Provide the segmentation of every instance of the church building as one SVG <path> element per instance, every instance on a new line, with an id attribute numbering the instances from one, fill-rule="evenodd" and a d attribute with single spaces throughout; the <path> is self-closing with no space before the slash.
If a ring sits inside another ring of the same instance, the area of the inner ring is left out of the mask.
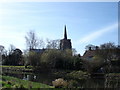
<path id="1" fill-rule="evenodd" d="M 64 31 L 64 38 L 60 40 L 60 50 L 72 49 L 71 40 L 72 39 L 67 39 L 67 33 L 66 26 L 65 24 Z M 43 53 L 46 49 L 47 51 L 46 47 L 45 49 L 30 49 L 30 51 L 33 51 L 37 53 Z"/>
<path id="2" fill-rule="evenodd" d="M 65 24 L 64 33 L 64 38 L 60 40 L 60 50 L 71 49 L 72 49 L 71 40 L 72 39 L 67 39 L 67 33 L 66 26 Z"/>

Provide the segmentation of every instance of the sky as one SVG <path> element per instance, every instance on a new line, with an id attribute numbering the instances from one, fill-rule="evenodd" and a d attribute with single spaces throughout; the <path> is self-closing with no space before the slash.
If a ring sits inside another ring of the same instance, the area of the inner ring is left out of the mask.
<path id="1" fill-rule="evenodd" d="M 85 46 L 89 44 L 97 45 L 98 46 L 104 43 L 110 42 L 114 42 L 117 46 L 118 44 L 118 2 L 4 2 L 0 3 L 0 45 L 4 45 L 7 50 L 9 48 L 10 44 L 12 44 L 17 48 L 21 49 L 22 50 L 26 49 L 25 37 L 26 33 L 30 31 L 30 30 L 34 30 L 38 37 L 43 38 L 43 40 L 46 40 L 46 38 L 53 40 L 58 39 L 63 39 L 64 28 L 65 24 L 67 29 L 68 38 L 71 39 L 72 45 L 72 47 L 76 49 L 78 54 L 79 53 L 82 55 L 85 51 Z"/>

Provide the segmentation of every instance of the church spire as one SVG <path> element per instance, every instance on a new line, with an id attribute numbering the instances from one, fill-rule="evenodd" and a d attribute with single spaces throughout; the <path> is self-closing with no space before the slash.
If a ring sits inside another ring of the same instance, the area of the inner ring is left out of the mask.
<path id="1" fill-rule="evenodd" d="M 65 24 L 64 35 L 64 39 L 67 39 L 67 35 L 66 26 Z"/>

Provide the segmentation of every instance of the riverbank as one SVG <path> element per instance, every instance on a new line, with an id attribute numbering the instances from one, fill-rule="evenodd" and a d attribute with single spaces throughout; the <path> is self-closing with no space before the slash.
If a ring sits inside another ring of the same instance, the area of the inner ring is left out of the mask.
<path id="1" fill-rule="evenodd" d="M 0 66 L 2 67 L 2 71 L 14 71 L 27 72 L 33 72 L 32 66 L 30 66 L 26 68 L 24 67 L 26 66 Z"/>
<path id="2" fill-rule="evenodd" d="M 54 84 L 51 82 L 58 80 L 58 79 L 62 80 L 63 79 L 66 83 L 67 81 L 67 88 L 118 88 L 120 85 L 120 73 L 112 73 L 106 74 L 104 78 L 99 78 L 97 74 L 97 77 L 95 74 L 96 78 L 91 77 L 91 73 L 90 75 L 89 73 L 78 70 L 79 71 L 71 70 L 61 70 L 55 69 L 48 72 L 43 72 L 39 71 L 35 73 L 33 72 L 22 72 L 22 70 L 16 71 L 18 70 L 12 71 L 15 69 L 25 69 L 25 67 L 23 66 L 3 66 L 3 68 L 10 68 L 6 71 L 3 71 L 2 75 L 5 76 L 11 76 L 9 77 L 13 76 L 19 78 L 21 79 L 19 80 L 26 80 L 34 82 L 34 81 L 40 83 L 47 85 L 53 86 L 52 85 Z M 7 80 L 5 83 L 5 85 L 9 83 Z M 23 86 L 25 87 L 31 88 L 30 87 L 30 83 L 29 86 Z M 16 86 L 16 83 L 15 85 L 13 84 L 12 88 Z M 21 86 L 18 87 L 22 87 L 22 85 L 19 84 L 21 83 L 17 84 Z M 3 83 L 4 85 L 4 80 L 0 83 Z M 32 67 L 27 68 L 30 69 L 32 69 Z M 11 67 L 12 69 L 12 70 L 10 69 Z M 7 85 L 8 87 L 10 86 L 8 85 Z M 57 83 L 58 84 L 60 81 Z M 25 82 L 24 84 L 26 84 Z M 41 86 L 40 88 L 42 88 Z"/>
<path id="3" fill-rule="evenodd" d="M 2 84 L 2 88 L 30 88 L 28 89 L 35 88 L 53 88 L 55 87 L 44 84 L 30 81 L 26 80 L 22 80 L 14 77 L 8 76 L 1 76 L 0 74 L 0 78 L 2 78 L 2 81 L 0 81 L 0 84 Z"/>
<path id="4" fill-rule="evenodd" d="M 23 66 L 3 66 L 2 68 L 4 69 L 2 75 L 13 76 L 21 79 L 33 81 L 34 80 L 39 82 L 42 83 L 49 85 L 52 85 L 52 81 L 57 80 L 55 79 L 61 78 L 68 81 L 67 83 L 70 83 L 71 86 L 71 84 L 72 83 L 76 83 L 74 84 L 79 83 L 75 80 L 80 80 L 87 79 L 89 76 L 89 74 L 85 72 L 78 70 L 80 71 L 70 70 L 61 70 L 53 69 L 48 72 L 40 72 L 42 71 L 34 72 L 25 72 L 26 70 L 24 69 L 27 69 Z M 27 68 L 30 69 L 32 69 L 32 67 Z M 73 85 L 72 85 L 73 88 L 75 86 Z"/>
<path id="5" fill-rule="evenodd" d="M 89 74 L 85 72 L 78 70 L 80 71 L 70 70 L 59 70 L 53 69 L 48 72 L 46 72 L 36 71 L 38 72 L 34 71 L 34 70 L 32 66 L 28 66 L 26 69 L 25 66 L 2 66 L 2 71 L 12 73 L 30 73 L 28 74 L 33 73 L 42 73 L 51 74 L 58 77 L 68 78 L 79 79 L 85 78 L 89 77 Z"/>

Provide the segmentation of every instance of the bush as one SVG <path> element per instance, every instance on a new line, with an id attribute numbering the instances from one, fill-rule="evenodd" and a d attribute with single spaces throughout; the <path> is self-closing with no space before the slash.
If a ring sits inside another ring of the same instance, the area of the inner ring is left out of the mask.
<path id="1" fill-rule="evenodd" d="M 69 78 L 78 79 L 85 79 L 90 75 L 88 73 L 81 71 L 74 71 L 72 72 L 67 74 L 68 79 Z"/>
<path id="2" fill-rule="evenodd" d="M 53 86 L 55 86 L 55 88 L 62 88 L 67 87 L 68 84 L 67 81 L 63 80 L 65 79 L 59 78 L 54 81 L 52 81 Z"/>
<path id="3" fill-rule="evenodd" d="M 29 54 L 29 58 L 28 56 L 29 61 L 29 65 L 30 64 L 33 66 L 39 66 L 40 65 L 40 61 L 41 55 L 40 53 L 37 53 L 33 51 L 30 51 Z"/>
<path id="4" fill-rule="evenodd" d="M 62 56 L 60 51 L 55 49 L 51 50 L 47 50 L 42 54 L 41 59 L 41 63 L 45 63 L 49 66 L 46 67 L 53 68 L 56 66 L 56 62 L 60 60 L 62 60 Z"/>
<path id="5" fill-rule="evenodd" d="M 77 70 L 81 69 L 81 64 L 82 66 L 81 61 L 81 59 L 77 56 L 72 56 L 71 50 L 62 51 L 57 49 L 51 49 L 49 50 L 50 49 L 46 50 L 42 53 L 30 52 L 29 51 L 29 55 L 28 59 L 30 64 L 36 68 L 38 68 L 38 67 L 42 69 L 50 69 L 48 70 L 53 69 L 64 69 Z"/>
<path id="6" fill-rule="evenodd" d="M 78 82 L 75 80 L 70 80 L 68 83 L 68 88 L 77 88 L 78 86 Z"/>

